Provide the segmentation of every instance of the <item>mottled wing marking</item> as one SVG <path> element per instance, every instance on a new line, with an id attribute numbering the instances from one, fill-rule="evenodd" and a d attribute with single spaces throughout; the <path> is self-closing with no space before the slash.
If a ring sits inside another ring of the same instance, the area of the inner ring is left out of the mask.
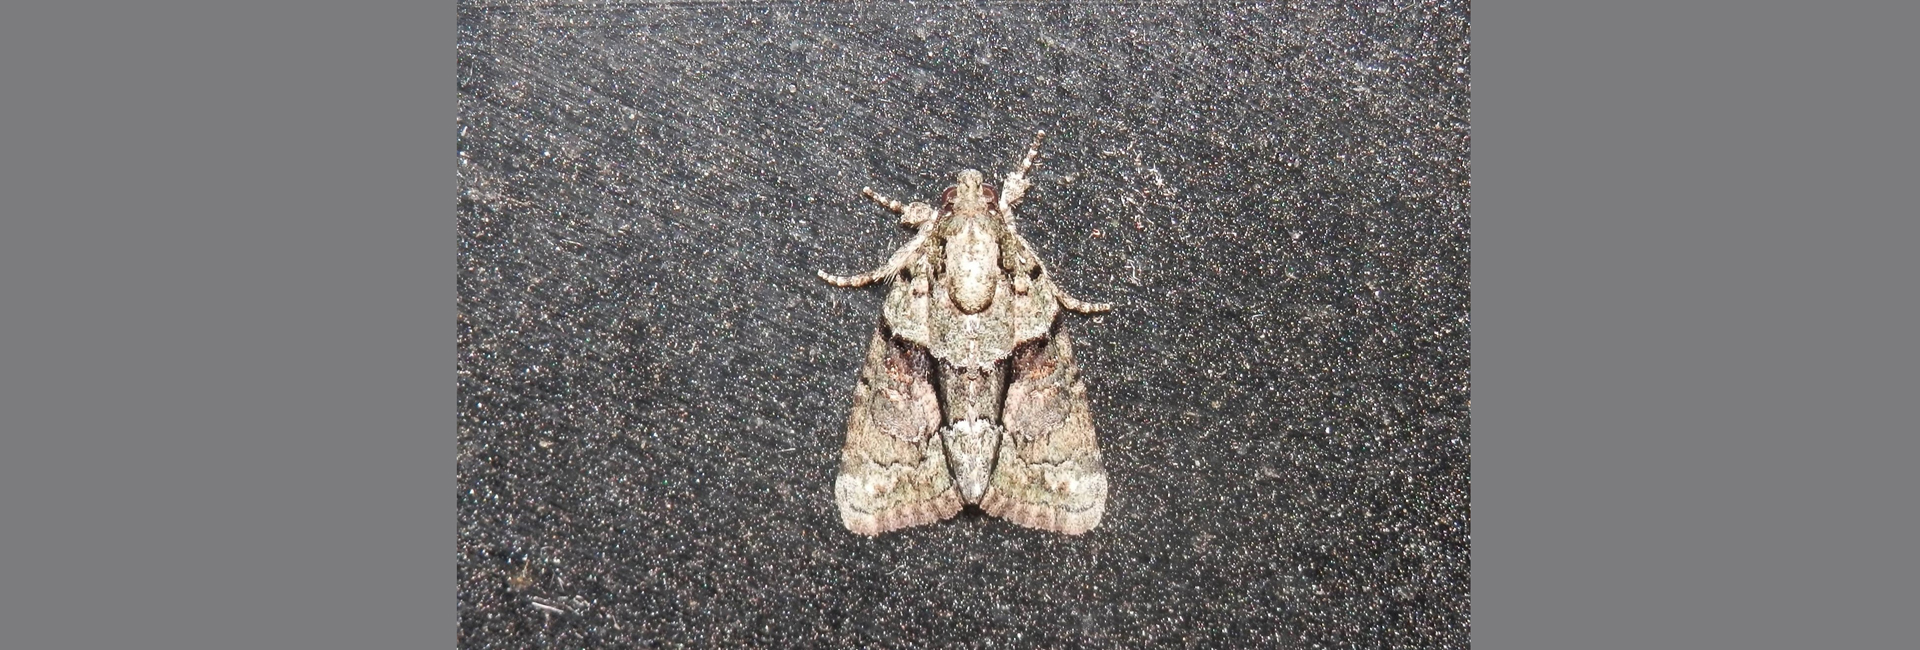
<path id="1" fill-rule="evenodd" d="M 1012 378 L 1002 411 L 1004 430 L 993 477 L 980 506 L 988 513 L 1024 526 L 1072 535 L 1081 534 L 1097 526 L 1104 512 L 1108 484 L 1095 438 L 1087 396 L 1064 329 L 1048 338 L 1021 346 L 1012 357 Z"/>
<path id="2" fill-rule="evenodd" d="M 896 278 L 893 282 L 884 306 L 883 316 L 887 325 L 895 336 L 924 348 L 930 346 L 929 316 L 931 285 L 934 273 L 927 259 L 923 254 L 909 266 L 909 275 L 905 278 Z"/>
<path id="3" fill-rule="evenodd" d="M 894 338 L 883 328 L 874 334 L 855 392 L 840 472 L 835 482 L 836 499 L 844 525 L 855 533 L 871 536 L 901 528 L 929 523 L 953 516 L 962 508 L 939 436 L 933 435 L 941 426 L 941 407 L 931 382 L 932 362 L 924 348 Z"/>

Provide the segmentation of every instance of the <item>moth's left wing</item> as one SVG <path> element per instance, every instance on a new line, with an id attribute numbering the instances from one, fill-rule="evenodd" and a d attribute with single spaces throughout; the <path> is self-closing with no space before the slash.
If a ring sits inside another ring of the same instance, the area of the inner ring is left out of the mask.
<path id="1" fill-rule="evenodd" d="M 934 435 L 941 425 L 941 409 L 931 379 L 933 362 L 926 349 L 894 336 L 883 325 L 874 335 L 857 385 L 839 474 L 835 482 L 836 500 L 844 526 L 858 534 L 872 536 L 900 528 L 934 522 L 953 516 L 963 507 L 953 482 L 940 436 Z"/>
<path id="2" fill-rule="evenodd" d="M 1052 336 L 1020 346 L 1011 358 L 1011 378 L 1002 410 L 1004 429 L 994 473 L 980 505 L 986 512 L 1024 526 L 1071 535 L 1084 533 L 1098 525 L 1104 511 L 1108 484 L 1095 438 L 1086 392 L 1064 329 Z"/>

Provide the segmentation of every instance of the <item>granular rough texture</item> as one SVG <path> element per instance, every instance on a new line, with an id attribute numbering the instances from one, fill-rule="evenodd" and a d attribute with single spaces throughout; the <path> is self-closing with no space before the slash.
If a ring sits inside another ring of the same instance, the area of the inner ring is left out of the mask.
<path id="1" fill-rule="evenodd" d="M 1470 620 L 1468 5 L 1404 0 L 1372 3 L 935 5 L 785 4 L 772 6 L 462 3 L 459 20 L 458 642 L 462 648 L 697 647 L 1467 647 Z M 957 169 L 1009 170 L 1039 129 L 1049 138 L 1021 214 L 1021 230 L 1067 292 L 1117 305 L 1108 315 L 1066 318 L 1100 438 L 1111 491 L 1100 527 L 1075 538 L 1026 529 L 970 509 L 945 522 L 866 539 L 842 528 L 831 494 L 852 391 L 887 289 L 838 290 L 813 273 L 871 268 L 908 235 L 858 189 L 911 198 L 936 196 Z"/>

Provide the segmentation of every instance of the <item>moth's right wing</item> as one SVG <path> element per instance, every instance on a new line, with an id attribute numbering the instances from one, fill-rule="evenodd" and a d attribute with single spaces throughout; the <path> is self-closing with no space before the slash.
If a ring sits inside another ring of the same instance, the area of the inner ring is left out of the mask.
<path id="1" fill-rule="evenodd" d="M 868 536 L 945 519 L 958 513 L 962 505 L 951 475 L 940 437 L 935 434 L 943 422 L 937 395 L 932 384 L 933 360 L 926 349 L 890 335 L 884 326 L 875 332 L 856 389 L 835 494 L 843 524 L 852 532 Z"/>
<path id="2" fill-rule="evenodd" d="M 1024 526 L 1071 535 L 1083 534 L 1098 525 L 1103 515 L 1109 486 L 1097 445 L 1087 395 L 1064 328 L 1049 338 L 1023 344 L 1011 358 L 1011 377 L 1002 412 L 1004 431 L 993 475 L 980 505 L 986 512 Z"/>

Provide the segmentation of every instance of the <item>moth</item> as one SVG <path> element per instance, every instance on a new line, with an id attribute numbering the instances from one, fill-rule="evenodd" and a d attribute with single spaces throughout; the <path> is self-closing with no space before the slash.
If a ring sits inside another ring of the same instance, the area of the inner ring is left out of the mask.
<path id="1" fill-rule="evenodd" d="M 1086 314 L 1107 312 L 1112 305 L 1082 302 L 1055 285 L 1033 247 L 1017 232 L 1013 210 L 1032 184 L 1028 178 L 1045 132 L 1039 131 L 1017 169 L 1005 177 L 997 193 L 976 170 L 961 171 L 935 208 L 923 202 L 903 204 L 863 187 L 862 194 L 900 216 L 917 233 L 878 269 L 855 276 L 818 275 L 836 287 L 859 287 L 885 279 L 892 283 L 860 372 L 834 492 L 841 519 L 851 532 L 868 536 L 954 517 L 966 504 L 1027 527 L 1071 535 L 1083 534 L 1101 522 L 1108 489 L 1086 393 L 1067 333 L 1059 324 L 1060 309 Z"/>

